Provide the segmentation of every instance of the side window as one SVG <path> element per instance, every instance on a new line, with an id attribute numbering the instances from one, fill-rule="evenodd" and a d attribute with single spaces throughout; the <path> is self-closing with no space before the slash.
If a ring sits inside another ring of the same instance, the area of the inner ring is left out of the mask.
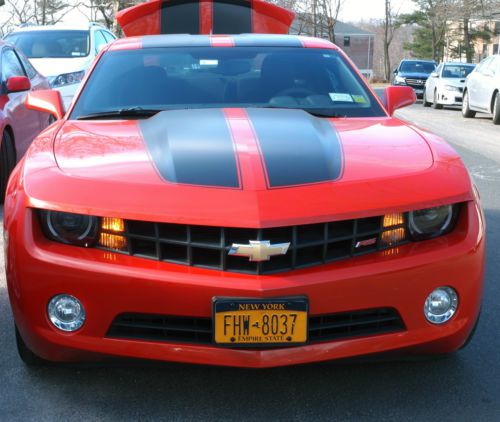
<path id="1" fill-rule="evenodd" d="M 114 35 L 113 36 L 110 32 L 104 31 L 102 31 L 103 34 L 107 42 L 108 43 L 114 41 L 116 39 Z"/>
<path id="2" fill-rule="evenodd" d="M 21 62 L 30 80 L 36 77 L 37 73 L 33 66 L 29 61 L 22 53 L 16 52 L 16 54 Z"/>
<path id="3" fill-rule="evenodd" d="M 485 58 L 487 59 L 483 59 L 477 67 L 476 71 L 481 74 L 483 74 L 485 70 L 488 66 L 490 61 L 491 61 L 491 58 Z"/>
<path id="4" fill-rule="evenodd" d="M 95 31 L 94 36 L 95 37 L 94 44 L 95 52 L 98 53 L 107 43 L 107 42 L 102 32 L 103 31 Z"/>
<path id="5" fill-rule="evenodd" d="M 17 56 L 12 49 L 4 50 L 2 57 L 2 80 L 5 82 L 9 78 L 15 76 L 27 76 Z"/>

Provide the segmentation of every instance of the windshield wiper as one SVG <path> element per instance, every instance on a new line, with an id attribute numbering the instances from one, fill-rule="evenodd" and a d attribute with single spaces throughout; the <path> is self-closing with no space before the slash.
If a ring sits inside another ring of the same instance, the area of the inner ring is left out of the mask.
<path id="1" fill-rule="evenodd" d="M 132 107 L 116 110 L 98 112 L 80 116 L 77 117 L 77 120 L 86 120 L 101 119 L 117 117 L 134 117 L 138 118 L 143 117 L 150 117 L 164 110 L 161 109 L 146 109 L 139 107 Z"/>

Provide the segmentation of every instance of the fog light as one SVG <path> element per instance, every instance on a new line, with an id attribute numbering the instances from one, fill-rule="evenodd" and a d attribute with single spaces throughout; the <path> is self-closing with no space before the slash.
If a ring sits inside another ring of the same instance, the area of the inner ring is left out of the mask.
<path id="1" fill-rule="evenodd" d="M 441 324 L 446 322 L 453 317 L 458 306 L 458 296 L 455 290 L 449 287 L 439 287 L 430 294 L 425 301 L 424 312 L 426 319 L 430 322 L 436 324 Z"/>
<path id="2" fill-rule="evenodd" d="M 85 311 L 80 301 L 71 295 L 62 294 L 56 296 L 51 299 L 48 305 L 48 315 L 50 320 L 54 326 L 63 331 L 70 332 L 75 331 L 82 327 L 85 321 Z"/>

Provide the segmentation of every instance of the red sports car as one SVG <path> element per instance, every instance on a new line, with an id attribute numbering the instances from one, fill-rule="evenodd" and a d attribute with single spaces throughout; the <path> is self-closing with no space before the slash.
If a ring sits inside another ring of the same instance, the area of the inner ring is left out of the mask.
<path id="1" fill-rule="evenodd" d="M 25 105 L 26 94 L 31 90 L 44 89 L 49 89 L 48 80 L 37 72 L 25 56 L 11 45 L 0 40 L 1 84 L 0 95 L 0 204 L 3 203 L 4 195 L 9 176 L 17 161 L 22 157 L 37 134 L 47 127 L 51 118 L 49 114 L 27 109 Z"/>
<path id="2" fill-rule="evenodd" d="M 251 34 L 228 36 L 206 35 L 158 35 L 120 39 L 102 52 L 65 117 L 57 91 L 35 92 L 28 99 L 29 107 L 52 112 L 59 120 L 38 137 L 10 178 L 4 210 L 7 281 L 16 326 L 19 353 L 26 363 L 87 360 L 113 356 L 244 367 L 271 367 L 389 352 L 432 354 L 449 353 L 463 347 L 471 337 L 480 312 L 485 249 L 485 226 L 477 192 L 460 158 L 442 139 L 393 117 L 394 110 L 416 101 L 411 87 L 387 87 L 383 100 L 379 100 L 343 52 L 327 41 L 296 36 Z"/>

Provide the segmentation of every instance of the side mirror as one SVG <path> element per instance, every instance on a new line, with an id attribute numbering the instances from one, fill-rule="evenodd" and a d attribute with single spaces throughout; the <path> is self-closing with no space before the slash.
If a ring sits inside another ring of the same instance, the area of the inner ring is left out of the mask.
<path id="1" fill-rule="evenodd" d="M 382 100 L 390 116 L 394 115 L 395 110 L 414 104 L 417 100 L 416 95 L 412 87 L 405 86 L 390 86 L 385 89 Z"/>
<path id="2" fill-rule="evenodd" d="M 57 120 L 61 119 L 64 115 L 64 111 L 62 99 L 59 91 L 55 90 L 39 90 L 37 91 L 33 91 L 29 93 L 26 99 L 25 104 L 28 109 L 44 112 L 51 114 Z"/>
<path id="3" fill-rule="evenodd" d="M 31 89 L 31 84 L 29 78 L 25 76 L 15 76 L 8 78 L 6 82 L 7 91 L 8 93 L 12 93 L 24 91 L 27 91 Z"/>
<path id="4" fill-rule="evenodd" d="M 393 71 L 393 74 L 397 74 L 398 73 L 398 69 L 396 67 Z"/>
<path id="5" fill-rule="evenodd" d="M 431 73 L 430 76 L 431 77 L 438 77 L 439 76 L 437 72 L 436 73 L 435 71 Z"/>

